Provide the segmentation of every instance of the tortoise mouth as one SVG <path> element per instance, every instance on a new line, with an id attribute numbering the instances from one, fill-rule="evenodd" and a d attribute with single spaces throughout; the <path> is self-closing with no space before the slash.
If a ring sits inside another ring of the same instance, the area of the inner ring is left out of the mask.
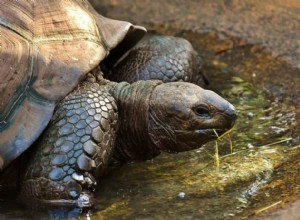
<path id="1" fill-rule="evenodd" d="M 195 137 L 201 137 L 201 139 L 205 138 L 206 139 L 216 139 L 229 130 L 231 129 L 223 128 L 201 128 L 203 129 L 189 130 L 174 130 L 177 135 L 179 134 L 182 135 L 191 135 Z"/>
<path id="2" fill-rule="evenodd" d="M 193 132 L 197 135 L 197 136 L 203 138 L 201 139 L 205 139 L 206 142 L 217 139 L 229 130 L 231 129 L 221 128 L 223 129 L 219 128 L 218 129 L 214 128 L 208 128 L 206 129 L 198 129 Z"/>
<path id="3" fill-rule="evenodd" d="M 202 145 L 210 141 L 215 140 L 227 131 L 231 129 L 223 128 L 203 128 L 205 129 L 187 130 L 175 130 L 175 133 L 178 139 L 176 140 L 181 140 L 181 142 L 185 142 L 190 145 L 195 145 L 196 143 L 197 147 L 199 144 Z"/>
<path id="4" fill-rule="evenodd" d="M 229 129 L 223 128 L 202 128 L 204 129 L 184 130 L 174 130 L 174 134 L 176 135 L 176 142 L 172 142 L 171 144 L 167 142 L 164 143 L 159 149 L 165 152 L 171 153 L 187 151 L 200 148 L 203 145 L 210 141 L 216 140 Z"/>
<path id="5" fill-rule="evenodd" d="M 231 129 L 227 129 L 223 128 L 225 129 L 215 128 L 208 128 L 206 129 L 199 129 L 195 130 L 195 132 L 197 135 L 204 136 L 208 138 L 214 140 L 212 139 L 217 139 L 219 137 L 227 131 Z"/>

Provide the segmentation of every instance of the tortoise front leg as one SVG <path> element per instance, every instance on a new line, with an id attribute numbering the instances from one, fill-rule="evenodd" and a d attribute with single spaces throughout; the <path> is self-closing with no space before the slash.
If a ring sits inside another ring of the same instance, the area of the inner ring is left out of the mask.
<path id="1" fill-rule="evenodd" d="M 103 175 L 107 167 L 114 142 L 117 118 L 117 107 L 113 98 L 108 92 L 101 90 L 99 86 L 89 85 L 84 86 L 67 96 L 57 108 L 55 113 L 48 127 L 38 142 L 26 172 L 22 190 L 23 196 L 40 200 L 51 203 L 75 205 L 81 207 L 87 207 L 92 205 L 92 194 L 97 184 L 97 180 Z"/>

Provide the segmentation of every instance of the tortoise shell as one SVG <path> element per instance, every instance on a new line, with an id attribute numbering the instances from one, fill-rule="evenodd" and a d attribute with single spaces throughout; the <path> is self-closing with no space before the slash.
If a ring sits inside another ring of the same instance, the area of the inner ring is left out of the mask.
<path id="1" fill-rule="evenodd" d="M 63 98 L 84 78 L 85 74 L 95 67 L 108 55 L 109 51 L 119 45 L 123 45 L 123 50 L 132 45 L 141 38 L 145 30 L 141 27 L 135 26 L 127 22 L 111 20 L 98 14 L 86 0 L 34 0 L 22 1 L 0 0 L 0 170 L 16 158 L 34 142 L 45 128 L 52 116 L 56 103 Z"/>

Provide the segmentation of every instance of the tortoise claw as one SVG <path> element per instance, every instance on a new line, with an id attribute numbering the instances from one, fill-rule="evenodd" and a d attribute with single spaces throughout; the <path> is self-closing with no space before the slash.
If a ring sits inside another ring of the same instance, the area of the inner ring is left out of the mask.
<path id="1" fill-rule="evenodd" d="M 86 191 L 86 192 L 81 193 L 77 200 L 77 206 L 81 208 L 90 207 L 91 207 L 94 202 L 93 201 L 93 197 L 90 192 Z"/>
<path id="2" fill-rule="evenodd" d="M 83 186 L 84 186 L 91 191 L 95 191 L 97 184 L 96 180 L 95 179 L 90 173 L 86 172 L 82 175 L 83 174 L 77 174 L 79 173 L 75 172 L 72 174 L 72 178 Z"/>

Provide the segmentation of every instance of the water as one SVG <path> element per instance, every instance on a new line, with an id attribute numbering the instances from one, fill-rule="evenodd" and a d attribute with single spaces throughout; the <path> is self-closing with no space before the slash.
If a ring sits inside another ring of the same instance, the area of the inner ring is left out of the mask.
<path id="1" fill-rule="evenodd" d="M 201 219 L 230 219 L 250 216 L 265 207 L 277 201 L 281 201 L 281 196 L 290 197 L 297 188 L 299 192 L 300 175 L 298 170 L 294 168 L 299 160 L 299 146 L 292 142 L 292 128 L 295 122 L 295 107 L 286 102 L 268 95 L 250 83 L 244 80 L 233 71 L 229 71 L 216 60 L 214 64 L 205 68 L 205 73 L 209 76 L 211 84 L 207 88 L 212 89 L 220 94 L 236 106 L 239 118 L 231 136 L 233 143 L 233 154 L 230 154 L 229 141 L 225 138 L 219 142 L 220 166 L 216 167 L 214 156 L 215 143 L 213 142 L 200 149 L 174 155 L 164 153 L 152 160 L 141 163 L 129 164 L 112 171 L 101 183 L 96 195 L 97 203 L 93 210 L 85 211 L 74 209 L 68 210 L 61 208 L 54 209 L 47 207 L 42 208 L 30 207 L 16 201 L 16 196 L 12 195 L 0 199 L 0 219 L 64 219 L 77 217 L 81 219 Z"/>

